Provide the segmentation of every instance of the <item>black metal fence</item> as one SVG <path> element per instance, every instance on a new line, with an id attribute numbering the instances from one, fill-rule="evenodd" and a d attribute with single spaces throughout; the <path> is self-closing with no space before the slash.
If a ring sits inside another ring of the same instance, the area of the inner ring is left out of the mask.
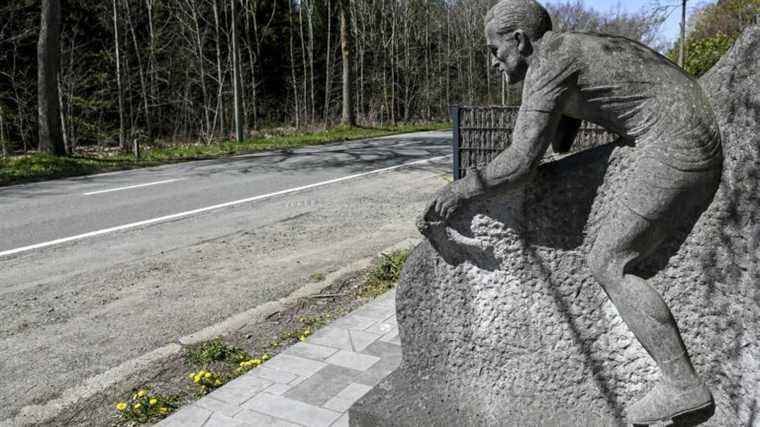
<path id="1" fill-rule="evenodd" d="M 459 179 L 465 176 L 468 169 L 484 166 L 511 144 L 512 134 L 519 107 L 491 106 L 452 106 L 450 110 L 453 122 L 453 173 L 454 179 Z M 570 152 L 577 152 L 592 147 L 609 143 L 616 139 L 616 135 L 597 125 L 587 122 L 583 122 Z M 550 150 L 546 155 L 546 160 L 559 156 Z"/>

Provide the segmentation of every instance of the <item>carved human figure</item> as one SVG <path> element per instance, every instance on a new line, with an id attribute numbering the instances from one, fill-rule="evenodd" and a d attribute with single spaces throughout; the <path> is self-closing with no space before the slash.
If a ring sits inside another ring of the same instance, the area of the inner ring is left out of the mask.
<path id="1" fill-rule="evenodd" d="M 466 201 L 491 191 L 500 191 L 524 182 L 550 145 L 560 152 L 569 150 L 582 119 L 599 124 L 629 140 L 637 152 L 634 163 L 628 166 L 627 179 L 618 193 L 587 258 L 590 269 L 630 329 L 661 370 L 662 378 L 645 396 L 627 409 L 627 420 L 634 424 L 651 424 L 714 406 L 711 393 L 696 373 L 670 310 L 658 292 L 644 279 L 632 273 L 630 268 L 660 245 L 687 212 L 702 213 L 710 203 L 720 181 L 723 156 L 719 130 L 710 105 L 698 83 L 670 61 L 642 44 L 622 37 L 598 34 L 552 32 L 551 20 L 546 10 L 534 0 L 502 0 L 491 9 L 486 18 L 486 36 L 494 67 L 498 67 L 513 84 L 524 80 L 522 102 L 515 126 L 512 145 L 481 170 L 474 171 L 440 191 L 423 216 L 422 233 L 432 233 L 424 224 L 446 224 Z"/>

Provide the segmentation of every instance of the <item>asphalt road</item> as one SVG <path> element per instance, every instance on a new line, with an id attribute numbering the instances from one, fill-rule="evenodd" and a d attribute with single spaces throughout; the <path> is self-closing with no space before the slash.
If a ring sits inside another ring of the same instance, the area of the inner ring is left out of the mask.
<path id="1" fill-rule="evenodd" d="M 430 132 L 199 162 L 10 187 L 0 189 L 0 373 L 0 421 L 16 415 L 26 405 L 43 404 L 96 375 L 253 307 L 286 296 L 308 283 L 312 272 L 328 273 L 406 239 L 418 237 L 413 221 L 450 173 L 450 139 L 449 132 Z"/>

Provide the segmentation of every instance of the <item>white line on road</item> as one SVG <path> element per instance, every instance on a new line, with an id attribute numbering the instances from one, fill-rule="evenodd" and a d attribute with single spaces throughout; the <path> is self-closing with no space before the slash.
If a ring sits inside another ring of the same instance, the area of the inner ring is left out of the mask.
<path id="1" fill-rule="evenodd" d="M 0 252 L 0 257 L 4 257 L 34 250 L 111 233 L 186 217 L 219 209 L 266 199 L 277 196 L 315 188 L 358 178 L 390 171 L 405 167 L 423 164 L 450 157 L 446 155 L 412 162 L 339 178 L 280 191 L 210 206 L 193 210 L 118 226 L 99 230 L 78 235 L 59 239 Z"/>
<path id="2" fill-rule="evenodd" d="M 157 185 L 170 183 L 184 180 L 185 178 L 180 178 L 176 179 L 171 179 L 167 180 L 148 183 L 129 186 L 98 191 L 86 193 L 82 194 L 86 196 L 108 193 L 125 190 L 131 189 L 140 188 Z"/>

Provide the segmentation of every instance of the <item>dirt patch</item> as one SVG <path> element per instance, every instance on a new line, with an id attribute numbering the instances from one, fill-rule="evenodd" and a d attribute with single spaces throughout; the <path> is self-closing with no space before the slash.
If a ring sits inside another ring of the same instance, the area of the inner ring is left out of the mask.
<path id="1" fill-rule="evenodd" d="M 124 420 L 116 408 L 118 402 L 132 403 L 134 394 L 139 390 L 147 390 L 149 395 L 156 395 L 170 398 L 180 407 L 203 396 L 200 387 L 188 376 L 201 370 L 213 372 L 226 382 L 248 370 L 240 368 L 240 361 L 266 359 L 277 354 L 319 328 L 365 304 L 395 286 L 401 267 L 406 257 L 406 252 L 380 255 L 372 266 L 366 269 L 345 274 L 315 295 L 299 299 L 296 303 L 269 316 L 261 322 L 248 324 L 244 327 L 220 338 L 222 346 L 201 348 L 197 345 L 185 346 L 180 353 L 157 363 L 99 394 L 82 401 L 45 425 L 98 426 L 127 426 L 140 424 Z"/>

